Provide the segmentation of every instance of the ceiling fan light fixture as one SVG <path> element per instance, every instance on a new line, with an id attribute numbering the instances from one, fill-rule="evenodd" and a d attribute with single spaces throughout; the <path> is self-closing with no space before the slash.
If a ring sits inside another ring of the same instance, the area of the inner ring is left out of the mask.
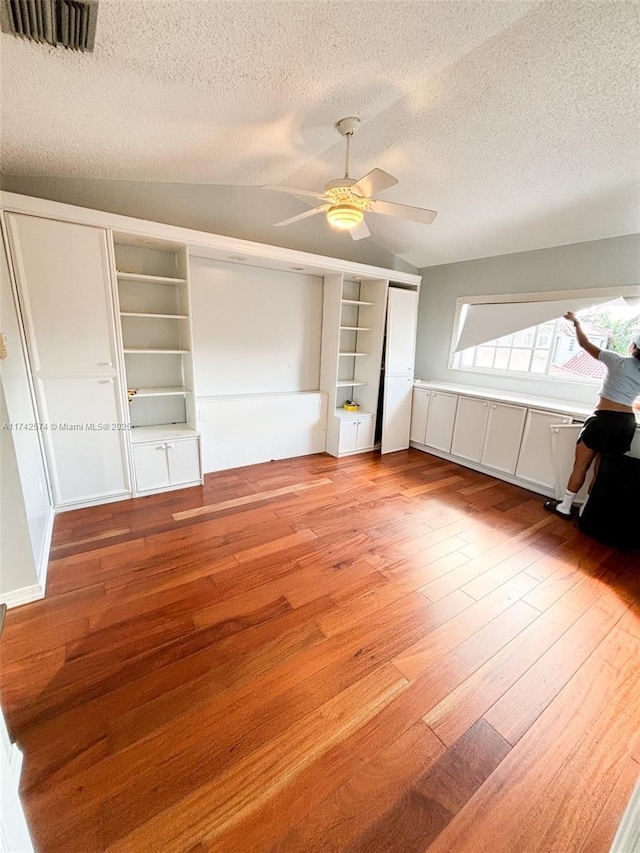
<path id="1" fill-rule="evenodd" d="M 340 203 L 331 206 L 327 211 L 326 215 L 330 225 L 340 230 L 349 230 L 360 224 L 364 218 L 362 210 L 357 205 L 346 203 Z"/>

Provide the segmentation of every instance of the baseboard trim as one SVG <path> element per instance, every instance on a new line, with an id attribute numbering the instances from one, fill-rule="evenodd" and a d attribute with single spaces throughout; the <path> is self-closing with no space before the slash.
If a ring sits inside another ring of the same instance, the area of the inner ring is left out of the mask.
<path id="1" fill-rule="evenodd" d="M 55 509 L 51 507 L 47 520 L 39 564 L 37 571 L 38 581 L 38 585 L 42 587 L 43 595 L 46 588 L 46 583 L 54 525 L 56 514 Z"/>
<path id="2" fill-rule="evenodd" d="M 633 792 L 622 819 L 612 845 L 610 853 L 640 853 L 640 783 L 638 783 Z"/>
<path id="3" fill-rule="evenodd" d="M 44 598 L 45 594 L 45 589 L 40 583 L 25 587 L 6 593 L 0 595 L 0 603 L 6 604 L 8 609 L 23 605 Z"/>

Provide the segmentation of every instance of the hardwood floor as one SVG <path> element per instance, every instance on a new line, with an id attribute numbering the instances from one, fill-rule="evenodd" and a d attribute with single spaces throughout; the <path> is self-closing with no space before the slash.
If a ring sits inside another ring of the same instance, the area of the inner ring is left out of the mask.
<path id="1" fill-rule="evenodd" d="M 385 457 L 369 454 L 338 460 L 323 454 L 208 475 L 204 487 L 66 513 L 57 517 L 46 599 L 8 612 L 2 643 L 2 703 L 12 736 L 24 751 L 23 798 L 38 852 L 235 853 L 397 853 L 606 853 L 640 770 L 640 556 L 604 547 L 543 510 L 540 496 L 411 449 Z"/>

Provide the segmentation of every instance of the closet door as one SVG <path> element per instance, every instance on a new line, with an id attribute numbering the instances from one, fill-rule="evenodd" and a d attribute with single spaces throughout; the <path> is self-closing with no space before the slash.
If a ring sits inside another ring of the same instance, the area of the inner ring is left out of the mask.
<path id="1" fill-rule="evenodd" d="M 18 214 L 7 214 L 11 250 L 19 282 L 20 294 L 29 341 L 32 366 L 35 373 L 51 375 L 112 372 L 116 361 L 113 309 L 111 295 L 107 234 L 103 229 Z"/>
<path id="2" fill-rule="evenodd" d="M 98 228 L 19 214 L 8 213 L 7 218 L 10 250 L 16 277 L 38 407 L 38 414 L 56 506 L 72 508 L 130 494 L 129 474 L 125 440 L 123 401 L 117 364 L 115 329 L 107 231 Z"/>
<path id="3" fill-rule="evenodd" d="M 52 467 L 52 482 L 56 503 L 61 505 L 89 502 L 120 495 L 127 490 L 126 459 L 119 414 L 114 393 L 115 380 L 111 378 L 66 378 L 42 380 L 46 410 L 44 437 L 54 463 Z"/>
<path id="4" fill-rule="evenodd" d="M 390 286 L 388 296 L 387 332 L 385 368 L 387 376 L 394 375 L 413 375 L 415 354 L 418 293 Z"/>
<path id="5" fill-rule="evenodd" d="M 388 293 L 387 327 L 385 361 L 385 382 L 381 444 L 381 453 L 387 453 L 409 448 L 411 422 L 411 399 L 415 354 L 418 292 L 390 286 Z"/>

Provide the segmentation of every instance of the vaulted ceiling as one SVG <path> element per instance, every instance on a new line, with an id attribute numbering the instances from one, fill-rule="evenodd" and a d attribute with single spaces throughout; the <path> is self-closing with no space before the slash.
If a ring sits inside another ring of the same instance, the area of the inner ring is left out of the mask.
<path id="1" fill-rule="evenodd" d="M 251 0 L 100 0 L 95 53 L 83 54 L 37 45 L 2 34 L 2 173 L 6 175 L 72 177 L 135 181 L 255 186 L 276 182 L 317 191 L 344 172 L 344 143 L 334 126 L 344 116 L 359 115 L 362 124 L 352 146 L 351 173 L 356 178 L 377 165 L 400 179 L 381 198 L 436 209 L 439 217 L 429 226 L 369 214 L 370 239 L 416 267 L 632 233 L 640 231 L 639 145 L 640 111 L 638 54 L 640 7 L 636 2 L 512 2 L 508 0 Z M 263 190 L 260 196 L 267 209 L 275 194 Z M 287 227 L 309 228 L 315 219 Z"/>

